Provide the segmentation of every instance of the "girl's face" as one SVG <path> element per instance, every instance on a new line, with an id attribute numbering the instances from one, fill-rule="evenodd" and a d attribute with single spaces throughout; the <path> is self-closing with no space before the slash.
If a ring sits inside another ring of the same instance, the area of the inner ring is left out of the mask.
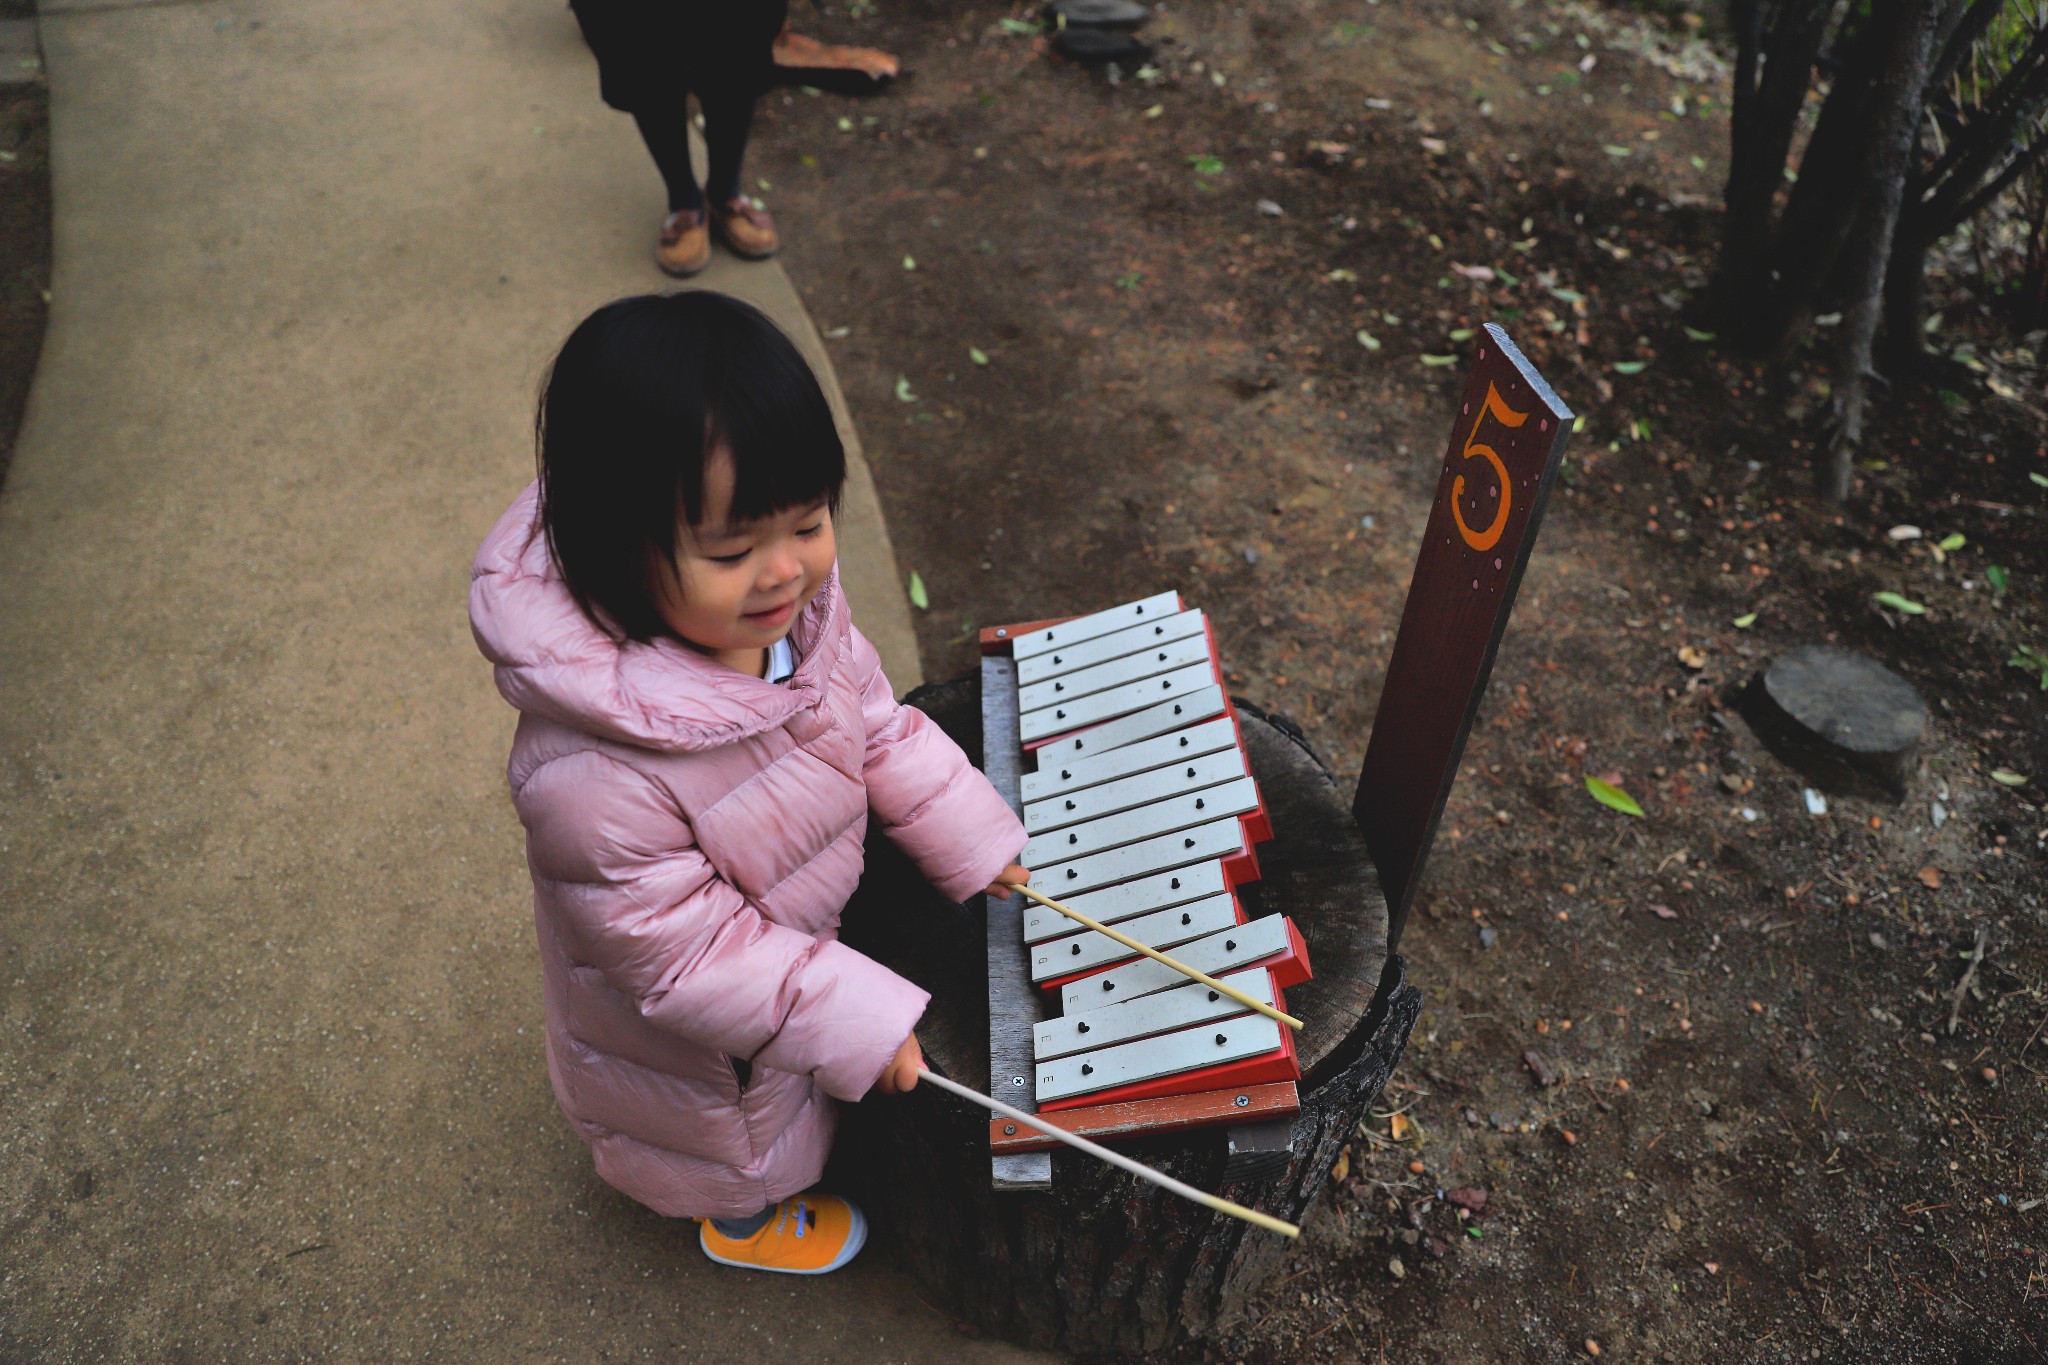
<path id="1" fill-rule="evenodd" d="M 837 557 L 830 508 L 825 501 L 777 512 L 755 521 L 733 524 L 729 518 L 736 475 L 730 453 L 722 449 L 714 451 L 704 466 L 701 522 L 680 524 L 674 572 L 665 563 L 657 567 L 658 598 L 663 619 L 676 634 L 705 653 L 754 676 L 764 675 L 766 648 L 786 636 L 797 616 L 821 588 Z"/>

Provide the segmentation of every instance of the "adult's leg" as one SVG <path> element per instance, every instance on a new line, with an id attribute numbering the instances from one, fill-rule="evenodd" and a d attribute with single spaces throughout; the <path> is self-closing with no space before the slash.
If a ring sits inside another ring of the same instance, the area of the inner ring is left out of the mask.
<path id="1" fill-rule="evenodd" d="M 689 145 L 688 104 L 686 95 L 678 93 L 673 100 L 635 110 L 632 116 L 666 186 L 669 211 L 701 208 L 705 200 L 695 177 Z"/>
<path id="2" fill-rule="evenodd" d="M 708 161 L 705 194 L 713 204 L 723 205 L 742 193 L 742 165 L 754 115 L 757 93 L 751 82 L 743 87 L 730 87 L 699 93 L 704 113 Z"/>

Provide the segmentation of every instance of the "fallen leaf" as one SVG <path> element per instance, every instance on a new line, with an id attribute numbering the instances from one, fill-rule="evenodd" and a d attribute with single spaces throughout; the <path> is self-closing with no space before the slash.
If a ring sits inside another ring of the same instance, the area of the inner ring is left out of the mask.
<path id="1" fill-rule="evenodd" d="M 902 260 L 903 268 L 907 271 L 913 271 L 917 269 L 917 263 L 915 259 L 912 255 L 906 254 Z"/>
<path id="2" fill-rule="evenodd" d="M 1639 818 L 1644 816 L 1643 810 L 1627 793 L 1614 784 L 1589 776 L 1584 779 L 1586 788 L 1593 797 L 1602 804 L 1621 813 Z"/>
<path id="3" fill-rule="evenodd" d="M 2048 488 L 2048 476 L 2038 472 L 2030 471 L 2028 475 L 2029 480 L 2036 485 L 2044 488 Z"/>
<path id="4" fill-rule="evenodd" d="M 1356 282 L 1359 278 L 1356 272 L 1348 268 L 1336 268 L 1327 273 L 1326 279 L 1335 282 Z"/>
<path id="5" fill-rule="evenodd" d="M 1409 1120 L 1402 1114 L 1397 1113 L 1390 1116 L 1390 1132 L 1395 1141 L 1403 1140 L 1411 1127 Z"/>
<path id="6" fill-rule="evenodd" d="M 1623 361 L 1613 363 L 1611 367 L 1614 372 L 1623 375 L 1634 375 L 1642 372 L 1647 367 L 1648 361 Z"/>
<path id="7" fill-rule="evenodd" d="M 928 593 L 919 573 L 913 571 L 910 576 L 908 586 L 908 595 L 912 605 L 921 610 L 927 610 L 930 604 Z"/>
<path id="8" fill-rule="evenodd" d="M 1143 116 L 1149 119 L 1157 119 L 1163 115 L 1164 109 L 1162 104 L 1156 104 L 1143 111 Z"/>
<path id="9" fill-rule="evenodd" d="M 900 401 L 907 403 L 914 403 L 920 400 L 911 388 L 908 378 L 900 375 L 894 390 L 896 398 Z"/>
<path id="10" fill-rule="evenodd" d="M 2025 785 L 2028 780 L 2026 776 L 2012 770 L 2000 768 L 1992 771 L 1989 775 L 1993 780 L 2005 786 L 2016 787 Z"/>
<path id="11" fill-rule="evenodd" d="M 1660 919 L 1667 920 L 1675 920 L 1679 919 L 1679 913 L 1668 906 L 1663 904 L 1653 903 L 1647 907 L 1653 915 Z"/>
<path id="12" fill-rule="evenodd" d="M 1930 889 L 1939 889 L 1942 884 L 1942 875 L 1938 868 L 1927 866 L 1919 870 L 1916 877 L 1923 885 Z"/>
<path id="13" fill-rule="evenodd" d="M 1902 524 L 1891 527 L 1886 533 L 1888 539 L 1894 542 L 1902 542 L 1919 539 L 1924 535 L 1921 528 L 1908 524 Z"/>
<path id="14" fill-rule="evenodd" d="M 1455 273 L 1475 282 L 1490 282 L 1496 278 L 1496 273 L 1492 268 L 1481 265 L 1467 265 L 1453 263 L 1452 268 Z"/>
<path id="15" fill-rule="evenodd" d="M 1758 618 L 1758 613 L 1750 612 L 1733 619 L 1732 624 L 1737 629 L 1747 629 L 1755 623 Z"/>
<path id="16" fill-rule="evenodd" d="M 1888 607 L 1907 615 L 1917 616 L 1925 614 L 1926 609 L 1924 605 L 1910 600 L 1895 592 L 1885 591 L 1873 594 L 1873 600 L 1880 605 Z"/>
<path id="17" fill-rule="evenodd" d="M 1966 538 L 1962 533 L 1951 533 L 1938 542 L 1938 548 L 1945 553 L 1952 553 L 1961 548 L 1967 543 Z"/>
<path id="18" fill-rule="evenodd" d="M 1012 36 L 1032 36 L 1042 32 L 1042 24 L 1009 17 L 1004 17 L 999 20 L 1001 30 L 1006 34 Z"/>
<path id="19" fill-rule="evenodd" d="M 1618 159 L 1633 156 L 1634 149 L 1630 147 L 1612 144 L 1603 145 L 1603 150 L 1610 156 Z"/>
<path id="20" fill-rule="evenodd" d="M 1330 1179 L 1332 1183 L 1340 1183 L 1347 1178 L 1350 1170 L 1351 1156 L 1351 1149 L 1348 1145 L 1340 1151 L 1330 1173 Z"/>
<path id="21" fill-rule="evenodd" d="M 826 330 L 822 335 L 828 339 L 842 339 L 850 335 L 852 329 L 849 324 Z"/>
<path id="22" fill-rule="evenodd" d="M 1450 340 L 1454 342 L 1463 342 L 1472 338 L 1475 334 L 1474 329 L 1468 328 L 1453 329 L 1448 335 Z"/>
<path id="23" fill-rule="evenodd" d="M 1685 333 L 1691 340 L 1701 343 L 1711 342 L 1716 339 L 1716 333 L 1697 329 L 1686 325 L 1683 329 Z"/>
<path id="24" fill-rule="evenodd" d="M 1368 331 L 1361 328 L 1356 334 L 1357 341 L 1370 352 L 1376 352 L 1381 349 L 1382 343 Z"/>
<path id="25" fill-rule="evenodd" d="M 977 347 L 969 346 L 968 351 L 970 360 L 978 366 L 985 366 L 989 364 L 989 357 Z"/>
<path id="26" fill-rule="evenodd" d="M 1697 671 L 1704 668 L 1706 661 L 1706 654 L 1696 647 L 1687 644 L 1676 651 L 1677 660 L 1686 668 Z"/>
<path id="27" fill-rule="evenodd" d="M 1423 364 L 1428 367 L 1447 367 L 1457 363 L 1457 357 L 1453 355 L 1423 354 L 1420 358 Z"/>

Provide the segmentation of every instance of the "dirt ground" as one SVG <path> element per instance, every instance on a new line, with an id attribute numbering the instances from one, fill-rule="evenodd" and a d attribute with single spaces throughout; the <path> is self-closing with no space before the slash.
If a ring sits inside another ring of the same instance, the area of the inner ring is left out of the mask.
<path id="1" fill-rule="evenodd" d="M 1698 314 L 1726 153 L 1726 74 L 1691 26 L 1599 6 L 1487 0 L 1278 0 L 1162 6 L 1144 71 L 1091 72 L 1049 56 L 1018 10 L 914 0 L 800 13 L 810 32 L 894 48 L 911 69 L 895 90 L 858 104 L 790 90 L 765 108 L 752 162 L 854 405 L 904 564 L 929 590 L 920 639 L 929 677 L 969 668 L 976 625 L 1091 609 L 1175 585 L 1215 615 L 1236 692 L 1298 720 L 1337 769 L 1356 771 L 1474 326 L 1500 320 L 1583 415 L 1404 947 L 1430 1000 L 1400 1075 L 1277 1290 L 1209 1354 L 1214 1360 L 2037 1360 L 2048 1350 L 2044 861 L 2048 694 L 2007 657 L 2047 638 L 2041 377 L 1957 282 L 1938 277 L 1942 369 L 1883 407 L 1854 502 L 1840 511 L 1809 495 L 1817 350 L 1773 371 L 1724 354 Z M 1865 650 L 1917 683 L 1935 718 L 1904 805 L 1835 796 L 1811 815 L 1801 778 L 1764 752 L 1732 712 L 1731 692 L 1783 648 L 1824 639 Z M 1619 783 L 1646 811 L 1635 820 L 1595 803 L 1584 777 Z M 1956 993 L 1979 929 L 1989 953 L 1965 996 Z M 1925 607 L 1915 616 L 1875 603 L 1881 591 Z"/>

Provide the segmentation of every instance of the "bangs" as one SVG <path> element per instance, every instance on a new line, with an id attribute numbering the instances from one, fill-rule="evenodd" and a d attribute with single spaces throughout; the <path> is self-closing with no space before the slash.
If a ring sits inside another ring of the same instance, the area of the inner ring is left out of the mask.
<path id="1" fill-rule="evenodd" d="M 762 329 L 747 328 L 711 347 L 707 355 L 706 396 L 707 454 L 723 446 L 733 459 L 735 480 L 731 518 L 735 524 L 754 521 L 786 510 L 824 502 L 836 512 L 845 477 L 845 455 L 830 406 L 811 369 L 787 337 L 761 317 Z M 703 458 L 686 472 L 694 477 L 678 488 L 682 510 L 693 527 L 702 521 Z"/>

